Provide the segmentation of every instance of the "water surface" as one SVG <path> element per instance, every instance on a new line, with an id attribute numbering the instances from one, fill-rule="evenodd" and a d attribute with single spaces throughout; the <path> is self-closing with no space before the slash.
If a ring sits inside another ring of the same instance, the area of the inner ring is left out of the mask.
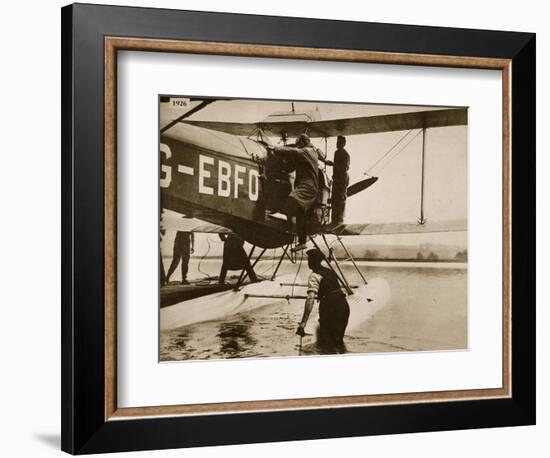
<path id="1" fill-rule="evenodd" d="M 345 348 L 334 350 L 338 352 L 357 353 L 450 350 L 467 349 L 467 270 L 465 264 L 453 263 L 409 263 L 359 262 L 361 270 L 367 278 L 382 277 L 388 282 L 391 290 L 391 297 L 387 305 L 351 335 L 345 336 Z M 304 300 L 291 300 L 236 316 L 230 319 L 198 323 L 173 330 L 160 332 L 160 361 L 168 361 L 255 357 L 274 357 L 324 354 L 331 351 L 317 348 L 312 337 L 307 337 L 300 348 L 300 340 L 295 331 L 303 311 Z M 218 275 L 221 260 L 202 260 L 191 259 L 189 278 L 198 278 Z M 297 283 L 305 283 L 309 272 L 305 259 L 301 266 L 285 262 L 281 266 L 279 274 L 297 273 L 296 278 Z M 257 263 L 256 272 L 269 278 L 276 262 L 268 260 Z M 361 284 L 361 279 L 353 267 L 346 264 L 344 270 L 350 284 Z M 318 320 L 317 303 L 309 320 Z M 178 280 L 179 268 L 171 280 Z M 302 294 L 305 290 L 297 288 L 295 293 Z"/>

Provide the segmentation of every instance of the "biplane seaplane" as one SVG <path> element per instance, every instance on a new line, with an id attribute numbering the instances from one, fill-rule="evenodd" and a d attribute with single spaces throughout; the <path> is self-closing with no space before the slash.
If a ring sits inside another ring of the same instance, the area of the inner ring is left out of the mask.
<path id="1" fill-rule="evenodd" d="M 286 259 L 299 267 L 304 255 L 293 251 L 296 241 L 296 228 L 280 214 L 282 205 L 292 188 L 292 166 L 273 153 L 274 146 L 287 143 L 304 133 L 313 139 L 324 140 L 325 151 L 318 150 L 320 156 L 326 156 L 327 139 L 333 137 L 416 130 L 422 134 L 422 181 L 424 177 L 425 129 L 467 125 L 467 110 L 463 108 L 446 108 L 391 114 L 322 120 L 318 110 L 296 110 L 291 102 L 289 111 L 273 113 L 262 120 L 252 123 L 195 120 L 192 115 L 218 100 L 204 99 L 189 99 L 190 110 L 173 119 L 160 122 L 160 183 L 162 208 L 181 215 L 176 224 L 166 225 L 161 221 L 161 229 L 208 233 L 235 233 L 251 245 L 249 258 L 254 268 L 268 249 L 279 248 L 281 253 L 270 279 L 254 283 L 247 283 L 244 269 L 232 290 L 216 291 L 205 289 L 204 295 L 161 308 L 160 330 L 168 330 L 198 322 L 225 318 L 260 307 L 306 296 L 294 293 L 305 285 L 296 283 L 296 275 L 277 276 L 281 263 Z M 324 253 L 326 265 L 337 275 L 351 308 L 349 331 L 373 315 L 389 299 L 389 287 L 383 279 L 367 279 L 345 244 L 342 236 L 466 231 L 466 221 L 428 222 L 423 214 L 423 181 L 419 220 L 409 223 L 394 223 L 332 224 L 330 220 L 331 202 L 331 184 L 327 168 L 323 166 L 319 171 L 319 193 L 308 223 L 308 241 Z M 351 198 L 376 183 L 378 177 L 368 176 L 347 188 L 347 197 Z M 352 285 L 344 275 L 343 262 L 353 266 L 361 280 L 362 285 Z M 346 254 L 343 259 L 337 259 L 337 252 Z M 253 259 L 254 253 L 259 247 L 260 253 Z"/>

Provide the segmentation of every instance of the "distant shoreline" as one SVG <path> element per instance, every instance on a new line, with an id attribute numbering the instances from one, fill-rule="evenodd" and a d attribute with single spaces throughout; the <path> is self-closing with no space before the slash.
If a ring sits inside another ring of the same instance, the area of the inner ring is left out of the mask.
<path id="1" fill-rule="evenodd" d="M 468 259 L 431 259 L 401 258 L 364 258 L 354 257 L 354 261 L 367 262 L 387 262 L 420 263 L 454 263 L 461 264 L 468 263 Z M 209 256 L 205 257 L 192 255 L 190 259 L 197 260 L 223 260 L 222 256 Z M 280 256 L 272 257 L 274 256 L 263 256 L 261 261 L 268 261 L 279 260 Z M 163 259 L 172 259 L 172 255 L 163 255 Z"/>

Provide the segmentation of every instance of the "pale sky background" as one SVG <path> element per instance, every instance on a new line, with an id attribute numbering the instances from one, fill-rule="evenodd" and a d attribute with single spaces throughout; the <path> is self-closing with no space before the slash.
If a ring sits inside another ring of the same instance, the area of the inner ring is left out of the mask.
<path id="1" fill-rule="evenodd" d="M 419 130 L 413 130 L 389 155 L 371 170 L 370 174 L 380 177 L 378 181 L 368 189 L 348 199 L 345 222 L 350 223 L 414 222 L 419 217 L 420 199 L 422 134 L 413 138 Z M 424 215 L 431 221 L 467 219 L 468 190 L 467 183 L 467 126 L 427 129 Z M 192 120 L 247 122 L 259 122 L 275 111 L 291 111 L 290 101 L 243 100 L 218 100 L 188 118 Z M 350 185 L 362 179 L 364 175 L 407 131 L 347 136 L 346 148 L 351 157 Z M 322 120 L 356 117 L 434 109 L 443 107 L 430 107 L 314 102 L 294 102 L 295 111 L 318 109 Z M 405 243 L 428 242 L 466 245 L 467 233 L 455 233 L 388 236 L 370 236 L 371 243 Z M 174 108 L 164 109 L 169 104 L 162 104 L 161 126 L 165 119 L 173 119 L 189 109 Z M 328 138 L 328 157 L 332 160 L 336 147 L 336 138 Z M 313 143 L 324 152 L 325 146 L 324 139 L 312 139 Z M 364 240 L 364 237 L 350 237 L 350 242 Z M 412 140 L 394 159 L 390 159 Z M 278 144 L 279 139 L 271 138 L 273 144 Z"/>

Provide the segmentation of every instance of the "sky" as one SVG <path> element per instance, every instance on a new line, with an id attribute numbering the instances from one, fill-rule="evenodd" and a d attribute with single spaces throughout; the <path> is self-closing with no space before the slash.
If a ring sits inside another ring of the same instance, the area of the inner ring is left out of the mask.
<path id="1" fill-rule="evenodd" d="M 356 223 L 413 222 L 419 217 L 420 201 L 422 134 L 416 135 L 418 131 L 414 130 L 403 138 L 407 131 L 347 136 L 346 149 L 351 156 L 350 175 L 350 185 L 364 178 L 366 173 L 379 177 L 378 181 L 368 189 L 348 199 L 345 223 Z M 425 141 L 425 190 L 424 213 L 428 220 L 435 221 L 466 219 L 468 202 L 467 171 L 468 156 L 467 145 L 467 125 L 427 129 Z M 218 100 L 188 118 L 194 120 L 245 122 L 259 122 L 275 111 L 291 111 L 291 103 L 287 101 L 243 100 Z M 325 120 L 425 110 L 439 108 L 435 107 L 309 102 L 296 101 L 294 105 L 295 111 L 318 109 L 321 119 Z M 370 236 L 373 243 L 413 243 L 417 241 L 466 245 L 467 233 L 447 233 L 440 234 L 385 236 Z M 165 108 L 168 104 L 161 104 L 161 126 L 168 119 L 173 119 L 190 108 Z M 336 146 L 336 138 L 329 138 L 327 142 L 328 157 L 332 159 Z M 325 151 L 325 139 L 312 139 L 313 144 Z M 402 142 L 384 158 L 385 154 L 402 138 Z M 272 137 L 272 141 L 275 145 L 280 140 Z M 354 237 L 356 242 L 364 237 Z"/>

